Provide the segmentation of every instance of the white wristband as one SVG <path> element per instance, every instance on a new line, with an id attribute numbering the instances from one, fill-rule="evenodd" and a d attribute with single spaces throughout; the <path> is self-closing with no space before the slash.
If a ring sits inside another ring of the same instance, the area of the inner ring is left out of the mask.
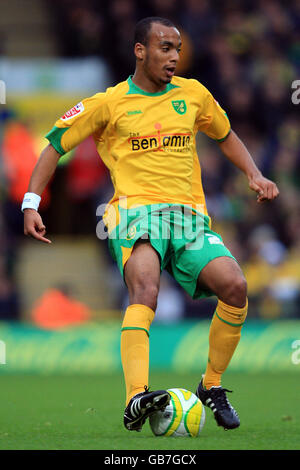
<path id="1" fill-rule="evenodd" d="M 23 210 L 29 208 L 31 209 L 38 210 L 41 199 L 41 197 L 34 193 L 28 192 L 26 193 L 25 193 L 21 209 L 23 213 L 25 211 Z"/>

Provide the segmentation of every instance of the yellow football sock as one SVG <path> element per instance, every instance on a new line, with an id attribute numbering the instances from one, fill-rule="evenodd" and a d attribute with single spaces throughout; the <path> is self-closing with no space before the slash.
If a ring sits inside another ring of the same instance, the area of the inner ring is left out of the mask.
<path id="1" fill-rule="evenodd" d="M 209 351 L 207 367 L 204 376 L 203 385 L 208 389 L 214 386 L 221 386 L 221 377 L 228 366 L 241 337 L 241 329 L 247 315 L 248 305 L 248 301 L 246 301 L 246 305 L 241 308 L 230 306 L 219 300 L 217 306 L 216 310 L 211 323 L 209 335 Z"/>
<path id="2" fill-rule="evenodd" d="M 144 391 L 145 384 L 148 387 L 149 363 L 149 330 L 155 314 L 153 310 L 145 305 L 137 304 L 133 304 L 128 307 L 125 313 L 122 326 L 121 343 L 121 358 L 123 369 L 126 388 L 126 406 L 133 395 Z"/>

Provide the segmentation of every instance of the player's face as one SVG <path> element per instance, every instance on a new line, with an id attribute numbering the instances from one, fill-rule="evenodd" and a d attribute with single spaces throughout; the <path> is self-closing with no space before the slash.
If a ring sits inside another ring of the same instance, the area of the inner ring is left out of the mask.
<path id="1" fill-rule="evenodd" d="M 179 54 L 181 46 L 181 40 L 179 31 L 173 27 L 167 27 L 157 23 L 153 23 L 149 32 L 148 43 L 144 51 L 144 59 L 142 64 L 143 70 L 147 77 L 158 85 L 168 84 L 172 79 L 175 72 L 176 66 L 179 59 Z"/>

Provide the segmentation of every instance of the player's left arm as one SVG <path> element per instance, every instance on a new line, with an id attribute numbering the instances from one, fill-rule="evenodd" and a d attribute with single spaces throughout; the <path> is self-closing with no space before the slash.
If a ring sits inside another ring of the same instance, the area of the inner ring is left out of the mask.
<path id="1" fill-rule="evenodd" d="M 273 200 L 280 194 L 276 184 L 272 181 L 264 177 L 256 165 L 252 157 L 246 147 L 234 131 L 232 129 L 226 138 L 226 139 L 221 142 L 217 142 L 223 154 L 237 167 L 244 172 L 248 179 L 250 189 L 257 193 L 257 202 L 261 202 Z"/>

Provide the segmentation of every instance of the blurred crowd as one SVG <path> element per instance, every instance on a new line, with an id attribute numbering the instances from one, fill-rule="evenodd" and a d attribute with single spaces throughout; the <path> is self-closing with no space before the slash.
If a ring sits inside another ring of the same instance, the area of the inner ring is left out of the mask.
<path id="1" fill-rule="evenodd" d="M 161 16 L 172 20 L 180 31 L 183 39 L 183 46 L 177 74 L 189 78 L 196 78 L 204 84 L 227 112 L 233 128 L 244 142 L 265 176 L 275 180 L 280 190 L 280 197 L 272 203 L 257 204 L 256 195 L 249 190 L 246 178 L 223 157 L 217 145 L 201 135 L 197 142 L 208 209 L 212 219 L 214 230 L 222 234 L 225 243 L 243 267 L 249 286 L 250 316 L 259 318 L 300 317 L 300 145 L 299 106 L 292 102 L 292 82 L 300 78 L 300 0 L 228 0 L 224 2 L 217 0 L 143 0 L 84 0 L 52 0 L 49 4 L 49 13 L 60 19 L 56 23 L 61 57 L 102 56 L 110 67 L 114 84 L 127 78 L 134 71 L 135 63 L 132 47 L 133 32 L 136 22 L 146 16 Z M 163 279 L 157 317 L 164 321 L 184 317 L 199 317 L 211 314 L 212 301 L 192 302 L 165 275 Z M 95 202 L 95 195 L 106 200 L 102 190 L 102 195 L 94 192 L 90 198 Z M 110 190 L 107 181 L 105 189 Z"/>

